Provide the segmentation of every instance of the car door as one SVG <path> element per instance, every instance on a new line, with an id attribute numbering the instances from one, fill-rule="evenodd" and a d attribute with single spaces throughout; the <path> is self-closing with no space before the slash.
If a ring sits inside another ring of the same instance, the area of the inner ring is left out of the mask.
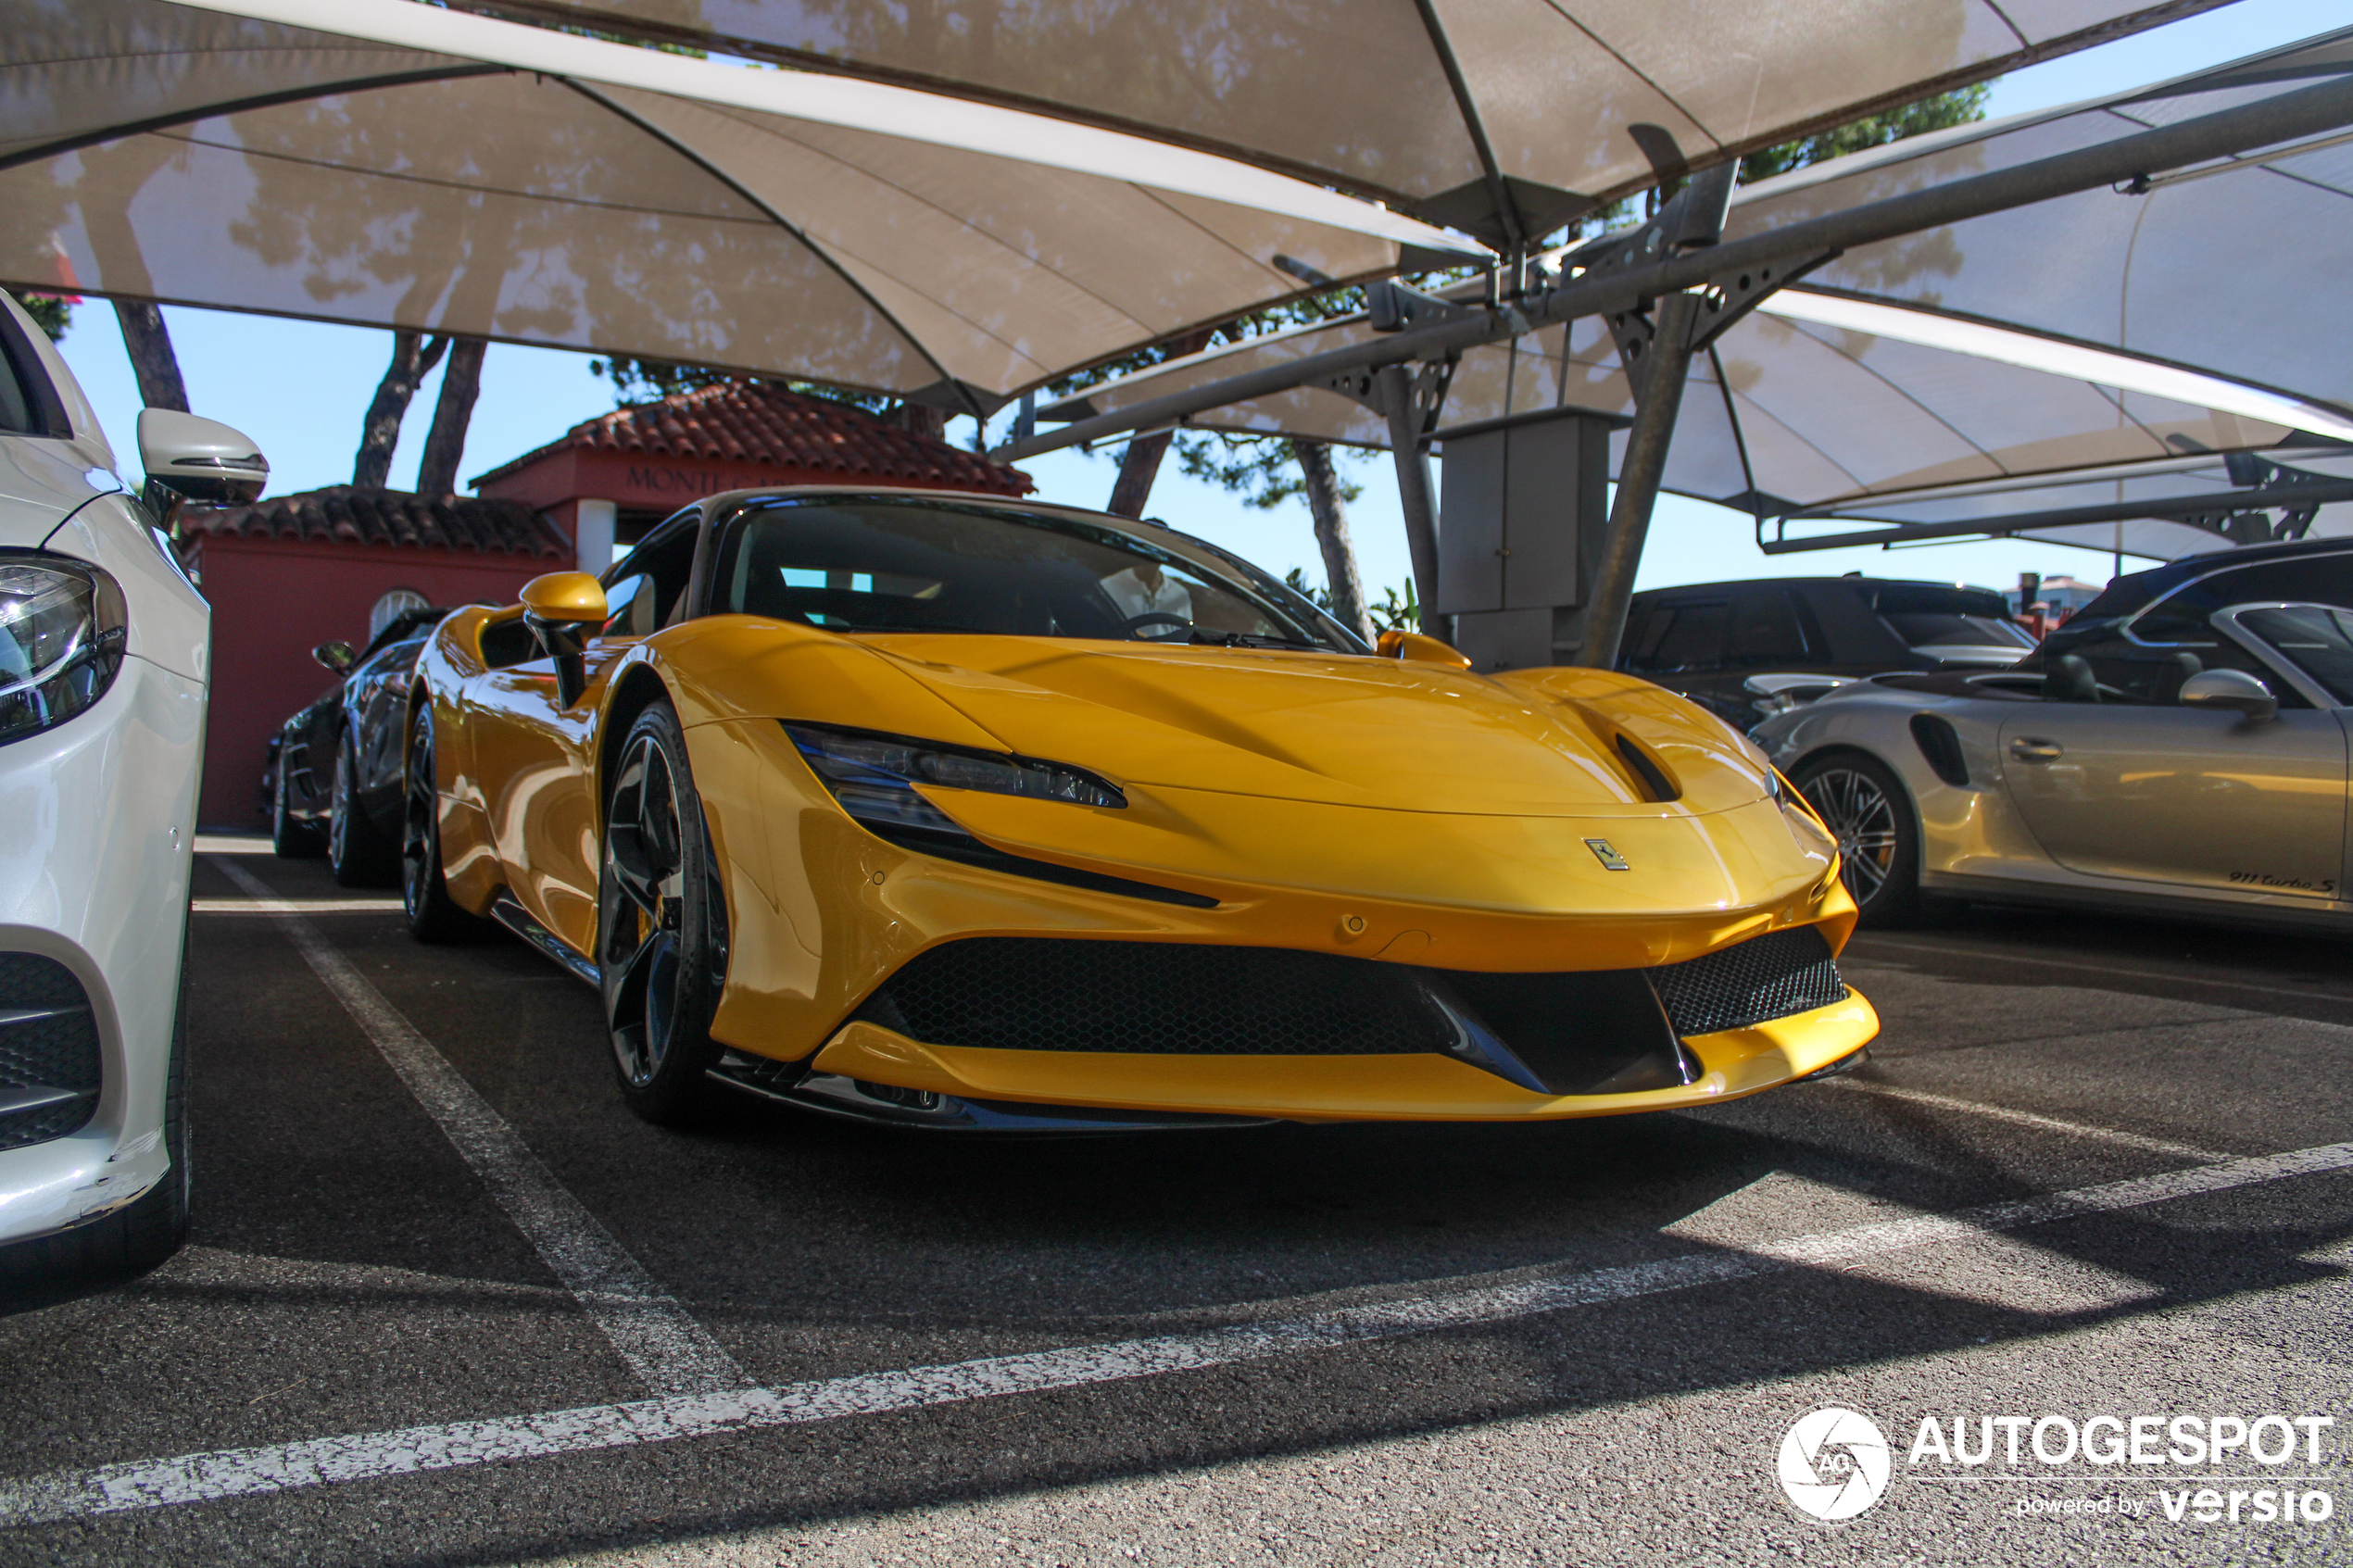
<path id="1" fill-rule="evenodd" d="M 2004 781 L 2018 811 L 2046 854 L 2063 867 L 2082 873 L 2163 884 L 2192 891 L 2236 889 L 2320 899 L 2338 897 L 2344 863 L 2347 768 L 2347 737 L 2334 712 L 2306 704 L 2276 671 L 2221 637 L 2199 644 L 2153 647 L 2120 635 L 2074 647 L 2044 682 L 2052 699 L 2017 706 L 2001 730 Z M 2283 701 L 2276 718 L 2257 723 L 2232 712 L 2181 706 L 2173 697 L 2186 675 L 2216 668 L 2240 669 L 2263 680 Z"/>
<path id="2" fill-rule="evenodd" d="M 585 687 L 580 700 L 567 708 L 559 703 L 554 661 L 535 641 L 523 658 L 475 678 L 467 695 L 475 710 L 475 754 L 497 851 L 508 871 L 510 892 L 533 918 L 579 952 L 593 951 L 601 837 L 593 762 L 606 682 L 621 657 L 643 636 L 686 614 L 685 596 L 699 530 L 692 519 L 658 531 L 605 575 L 610 619 L 585 647 Z"/>
<path id="3" fill-rule="evenodd" d="M 1712 698 L 1714 680 L 1720 675 L 1730 613 L 1729 598 L 1720 592 L 1703 597 L 1667 597 L 1654 603 L 1636 640 L 1630 641 L 1620 663 L 1626 671 L 1705 703 Z"/>

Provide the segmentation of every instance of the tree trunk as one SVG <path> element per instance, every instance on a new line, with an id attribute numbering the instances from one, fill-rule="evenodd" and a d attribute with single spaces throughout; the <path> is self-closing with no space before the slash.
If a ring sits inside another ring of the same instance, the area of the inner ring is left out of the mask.
<path id="1" fill-rule="evenodd" d="M 1123 455 L 1120 470 L 1106 509 L 1115 515 L 1135 519 L 1142 518 L 1159 469 L 1173 439 L 1173 432 L 1164 432 L 1130 439 Z"/>
<path id="2" fill-rule="evenodd" d="M 169 332 L 157 305 L 119 301 L 114 306 L 145 407 L 189 412 L 187 395 Z"/>
<path id="3" fill-rule="evenodd" d="M 357 452 L 352 483 L 356 486 L 375 488 L 385 486 L 404 418 L 420 383 L 440 359 L 450 341 L 447 335 L 435 335 L 428 342 L 419 331 L 396 329 L 391 361 L 365 417 L 361 443 Z"/>
<path id="4" fill-rule="evenodd" d="M 886 417 L 911 433 L 937 440 L 943 438 L 946 422 L 950 416 L 948 409 L 910 403 L 901 403 Z"/>
<path id="5" fill-rule="evenodd" d="M 419 471 L 416 493 L 424 496 L 454 495 L 457 491 L 458 474 L 471 418 L 479 391 L 481 370 L 486 347 L 485 339 L 456 338 L 449 351 L 444 378 Z"/>
<path id="6" fill-rule="evenodd" d="M 1327 588 L 1335 618 L 1371 643 L 1374 637 L 1328 445 L 1321 441 L 1295 438 L 1290 443 L 1302 470 L 1315 535 L 1326 566 Z"/>
<path id="7" fill-rule="evenodd" d="M 1135 519 L 1142 518 L 1158 472 L 1173 437 L 1173 433 L 1165 432 L 1130 439 L 1123 454 L 1120 470 L 1106 509 L 1112 514 Z M 1187 334 L 1169 343 L 1170 359 L 1196 353 L 1207 346 L 1214 333 L 1210 330 Z"/>

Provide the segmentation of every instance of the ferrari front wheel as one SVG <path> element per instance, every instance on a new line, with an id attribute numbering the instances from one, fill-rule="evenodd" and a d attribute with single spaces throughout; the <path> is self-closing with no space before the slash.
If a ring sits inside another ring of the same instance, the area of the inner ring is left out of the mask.
<path id="1" fill-rule="evenodd" d="M 599 881 L 597 957 L 617 1077 L 623 1099 L 638 1116 L 659 1124 L 675 1125 L 691 1120 L 711 1092 L 706 1074 L 721 1052 L 708 1030 L 719 999 L 725 961 L 725 912 L 701 805 L 693 784 L 681 728 L 672 706 L 658 700 L 635 719 L 621 746 L 607 800 L 605 844 Z"/>
<path id="2" fill-rule="evenodd" d="M 1858 909 L 1858 924 L 1865 927 L 1898 926 L 1917 920 L 1922 910 L 1919 885 L 1920 837 L 1910 797 L 1894 772 L 1873 758 L 1844 751 L 1818 759 L 1801 768 L 1793 782 L 1836 837 L 1841 856 L 1841 877 Z"/>
<path id="3" fill-rule="evenodd" d="M 461 942 L 487 934 L 494 924 L 458 905 L 447 890 L 439 836 L 439 805 L 433 718 L 430 706 L 421 707 L 412 721 L 404 768 L 403 832 L 400 851 L 400 876 L 404 914 L 411 935 L 422 943 Z"/>

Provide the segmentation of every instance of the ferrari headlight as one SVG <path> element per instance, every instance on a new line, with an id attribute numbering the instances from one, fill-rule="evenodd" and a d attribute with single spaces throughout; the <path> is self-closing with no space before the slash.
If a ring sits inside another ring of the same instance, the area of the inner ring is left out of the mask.
<path id="1" fill-rule="evenodd" d="M 1769 763 L 1766 771 L 1768 796 L 1776 802 L 1793 834 L 1804 847 L 1824 852 L 1834 851 L 1836 840 L 1804 797 Z"/>
<path id="2" fill-rule="evenodd" d="M 112 580 L 96 569 L 54 557 L 0 556 L 0 745 L 49 729 L 95 704 L 110 685 L 120 662 L 126 633 L 121 595 Z"/>
<path id="3" fill-rule="evenodd" d="M 807 762 L 849 816 L 890 837 L 889 830 L 915 830 L 963 835 L 964 831 L 914 791 L 917 784 L 1115 809 L 1126 808 L 1126 797 L 1114 785 L 1087 771 L 1063 764 L 895 735 L 788 721 L 784 727 Z"/>

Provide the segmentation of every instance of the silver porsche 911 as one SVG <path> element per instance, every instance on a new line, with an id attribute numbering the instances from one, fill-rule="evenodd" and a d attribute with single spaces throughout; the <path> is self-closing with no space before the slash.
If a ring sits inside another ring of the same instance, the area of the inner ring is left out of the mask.
<path id="1" fill-rule="evenodd" d="M 2347 859 L 2348 728 L 2353 728 L 2353 540 L 2321 540 L 2221 551 L 2121 577 L 2017 666 L 1998 672 L 1892 674 L 1849 684 L 1768 719 L 1751 733 L 1841 837 L 1845 878 L 1868 925 L 1901 924 L 1939 897 L 2060 902 L 2353 931 Z"/>

